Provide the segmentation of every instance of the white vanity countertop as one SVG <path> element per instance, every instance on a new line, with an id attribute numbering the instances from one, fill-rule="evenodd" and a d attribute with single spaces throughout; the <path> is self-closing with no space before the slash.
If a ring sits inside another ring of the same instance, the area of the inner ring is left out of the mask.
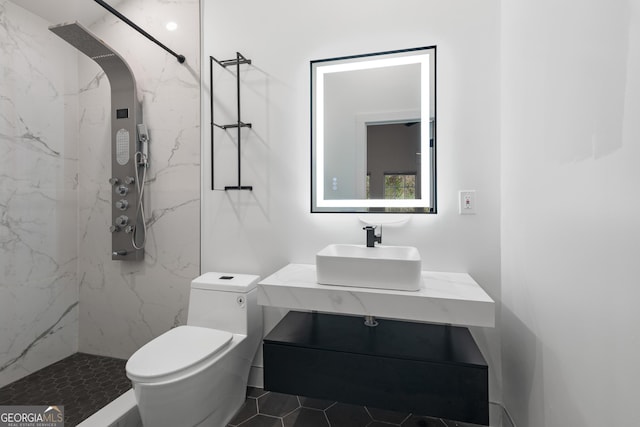
<path id="1" fill-rule="evenodd" d="M 299 310 L 358 315 L 367 315 L 385 318 L 469 326 L 494 327 L 495 315 L 494 301 L 467 273 L 430 272 L 422 271 L 422 285 L 419 291 L 406 291 L 322 285 L 316 282 L 316 266 L 311 264 L 289 264 L 258 283 L 258 303 L 261 305 Z"/>

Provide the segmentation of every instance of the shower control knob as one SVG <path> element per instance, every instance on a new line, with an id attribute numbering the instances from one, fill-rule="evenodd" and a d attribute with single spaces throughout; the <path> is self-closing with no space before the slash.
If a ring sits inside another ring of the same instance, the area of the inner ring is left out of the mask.
<path id="1" fill-rule="evenodd" d="M 131 225 L 127 225 L 124 230 L 125 232 L 125 233 L 129 234 L 133 232 L 134 231 L 134 227 Z"/>
<path id="2" fill-rule="evenodd" d="M 109 228 L 109 231 L 112 233 L 120 231 L 120 227 L 115 225 L 111 225 Z"/>
<path id="3" fill-rule="evenodd" d="M 115 185 L 119 184 L 119 179 L 115 177 L 111 177 L 113 178 L 109 178 L 109 180 L 108 180 L 110 184 L 115 186 Z"/>
<path id="4" fill-rule="evenodd" d="M 131 176 L 128 176 L 124 178 L 124 183 L 129 185 L 135 182 L 135 178 Z"/>
<path id="5" fill-rule="evenodd" d="M 118 217 L 117 217 L 115 221 L 116 226 L 121 227 L 123 227 L 127 225 L 129 220 L 127 216 L 126 215 L 122 215 Z"/>
<path id="6" fill-rule="evenodd" d="M 121 185 L 116 188 L 116 193 L 120 195 L 120 196 L 124 196 L 128 193 L 129 189 L 128 187 L 124 185 Z"/>
<path id="7" fill-rule="evenodd" d="M 120 210 L 125 210 L 128 208 L 129 204 L 128 200 L 122 199 L 115 202 L 115 204 L 116 208 Z"/>

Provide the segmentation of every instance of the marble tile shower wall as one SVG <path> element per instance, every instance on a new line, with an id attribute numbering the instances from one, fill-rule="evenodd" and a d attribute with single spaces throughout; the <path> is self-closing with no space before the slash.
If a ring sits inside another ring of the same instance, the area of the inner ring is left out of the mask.
<path id="1" fill-rule="evenodd" d="M 79 349 L 83 352 L 121 358 L 127 358 L 142 345 L 177 324 L 185 323 L 190 281 L 199 274 L 200 147 L 199 24 L 199 4 L 197 0 L 136 0 L 119 3 L 118 10 L 187 59 L 184 65 L 111 15 L 107 15 L 90 28 L 125 59 L 136 78 L 139 95 L 142 99 L 143 119 L 149 129 L 151 165 L 147 172 L 145 193 L 146 213 L 149 228 L 144 263 L 127 263 L 112 261 L 110 236 L 107 229 L 111 222 L 110 208 L 112 189 L 107 180 L 110 176 L 110 92 L 105 75 L 95 63 L 81 54 L 79 61 L 80 101 L 79 228 L 79 288 L 80 294 L 79 333 Z M 179 26 L 175 32 L 166 31 L 165 26 L 168 21 L 175 21 Z"/>
<path id="2" fill-rule="evenodd" d="M 142 263 L 112 262 L 109 232 L 111 195 L 110 176 L 110 88 L 102 69 L 46 30 L 51 24 L 8 1 L 0 0 L 0 182 L 0 351 L 0 386 L 12 381 L 79 350 L 88 353 L 125 358 L 153 337 L 186 320 L 189 281 L 199 274 L 200 147 L 199 28 L 199 0 L 141 0 L 121 2 L 118 9 L 188 59 L 184 65 L 110 15 L 91 25 L 82 23 L 124 57 L 136 77 L 143 113 L 151 138 L 151 166 L 148 171 L 145 201 L 149 228 L 146 257 Z M 171 19 L 179 24 L 178 30 L 170 34 L 163 27 Z"/>
<path id="3" fill-rule="evenodd" d="M 0 321 L 0 387 L 76 351 L 78 331 L 77 238 L 77 147 L 76 96 L 66 94 L 77 94 L 77 76 L 74 69 L 65 71 L 64 63 L 75 60 L 68 52 L 62 51 L 47 29 L 47 22 L 6 0 L 0 0 Z"/>

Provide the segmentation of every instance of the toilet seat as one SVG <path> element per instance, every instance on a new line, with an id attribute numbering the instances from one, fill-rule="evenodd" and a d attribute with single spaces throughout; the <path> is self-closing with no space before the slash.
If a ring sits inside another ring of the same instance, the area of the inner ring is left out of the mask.
<path id="1" fill-rule="evenodd" d="M 126 365 L 127 376 L 134 382 L 160 382 L 200 365 L 210 359 L 227 346 L 234 336 L 230 332 L 213 329 L 187 325 L 177 327 L 157 337 L 142 347 L 131 356 Z"/>

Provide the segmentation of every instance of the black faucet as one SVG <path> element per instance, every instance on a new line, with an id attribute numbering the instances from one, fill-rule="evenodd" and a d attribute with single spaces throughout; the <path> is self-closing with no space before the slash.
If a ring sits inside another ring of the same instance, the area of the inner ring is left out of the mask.
<path id="1" fill-rule="evenodd" d="M 366 246 L 369 247 L 374 247 L 376 242 L 381 244 L 382 242 L 382 232 L 380 227 L 380 233 L 376 235 L 375 232 L 376 226 L 366 226 L 362 228 L 367 231 L 366 232 Z"/>

